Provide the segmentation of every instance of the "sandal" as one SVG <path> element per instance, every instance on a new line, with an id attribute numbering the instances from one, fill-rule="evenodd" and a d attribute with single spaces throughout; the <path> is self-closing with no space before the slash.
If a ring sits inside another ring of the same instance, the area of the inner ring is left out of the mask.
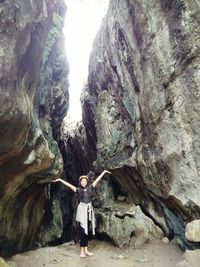
<path id="1" fill-rule="evenodd" d="M 82 258 L 86 257 L 86 255 L 82 253 L 80 255 L 81 259 Z"/>

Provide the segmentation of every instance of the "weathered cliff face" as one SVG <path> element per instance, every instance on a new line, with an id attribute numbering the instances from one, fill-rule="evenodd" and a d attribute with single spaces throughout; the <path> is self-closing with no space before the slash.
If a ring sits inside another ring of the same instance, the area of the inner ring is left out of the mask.
<path id="1" fill-rule="evenodd" d="M 50 193 L 45 184 L 59 175 L 62 170 L 62 163 L 61 156 L 54 138 L 58 138 L 60 125 L 68 107 L 68 83 L 67 79 L 68 67 L 64 53 L 62 29 L 63 25 L 63 17 L 66 9 L 63 0 L 25 1 L 0 1 L 0 8 L 0 115 L 0 230 L 0 246 L 1 254 L 11 253 L 31 248 L 36 245 L 36 241 L 46 243 L 60 234 L 57 225 L 51 225 L 53 215 L 50 203 Z M 41 224 L 43 231 L 55 227 L 54 236 L 50 236 L 47 241 L 43 236 L 43 242 L 38 238 Z M 44 211 L 48 210 L 48 218 Z"/>
<path id="2" fill-rule="evenodd" d="M 200 165 L 199 161 L 200 149 L 199 143 L 200 137 L 200 103 L 199 99 L 200 93 L 200 41 L 200 9 L 199 2 L 195 0 L 191 1 L 178 0 L 166 1 L 111 0 L 109 10 L 101 29 L 96 38 L 90 60 L 88 85 L 83 102 L 83 112 L 88 115 L 83 117 L 83 122 L 86 127 L 86 132 L 96 132 L 96 140 L 97 157 L 95 165 L 111 169 L 124 190 L 136 204 L 140 204 L 144 212 L 171 238 L 175 237 L 182 247 L 193 247 L 192 243 L 187 242 L 184 234 L 186 222 L 200 217 L 200 199 L 199 195 L 200 185 L 199 175 L 200 171 Z"/>

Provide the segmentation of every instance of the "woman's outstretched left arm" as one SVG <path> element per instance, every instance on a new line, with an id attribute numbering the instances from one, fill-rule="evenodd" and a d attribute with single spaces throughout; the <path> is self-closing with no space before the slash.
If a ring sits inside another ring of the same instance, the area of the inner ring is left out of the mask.
<path id="1" fill-rule="evenodd" d="M 105 174 L 107 173 L 110 174 L 112 173 L 106 170 L 104 170 L 95 180 L 92 184 L 93 187 L 97 186 L 96 185 L 101 179 L 104 175 Z"/>

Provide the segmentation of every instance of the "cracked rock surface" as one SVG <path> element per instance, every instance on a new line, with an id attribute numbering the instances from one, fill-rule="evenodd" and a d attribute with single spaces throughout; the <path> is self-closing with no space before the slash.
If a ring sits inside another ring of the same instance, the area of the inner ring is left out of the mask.
<path id="1" fill-rule="evenodd" d="M 110 169 L 123 190 L 134 203 L 141 206 L 143 211 L 158 225 L 170 239 L 174 237 L 183 249 L 199 247 L 199 243 L 188 242 L 185 236 L 185 227 L 187 223 L 200 217 L 200 182 L 199 178 L 200 168 L 199 158 L 200 152 L 199 142 L 200 138 L 200 103 L 199 99 L 200 93 L 200 26 L 200 7 L 198 1 L 175 0 L 171 1 L 162 0 L 158 1 L 116 0 L 111 0 L 108 12 L 96 37 L 90 59 L 88 84 L 83 95 L 83 123 L 88 133 L 95 132 L 96 136 L 96 160 L 92 166 Z"/>
<path id="2" fill-rule="evenodd" d="M 0 254 L 10 254 L 46 244 L 60 235 L 60 227 L 61 221 L 58 214 L 50 216 L 52 214 L 49 188 L 45 186 L 47 182 L 58 176 L 63 166 L 62 159 L 56 141 L 59 137 L 62 119 L 66 114 L 68 107 L 68 82 L 67 78 L 68 64 L 63 50 L 64 42 L 62 31 L 64 14 L 66 9 L 63 0 L 43 1 L 38 0 L 34 1 L 27 0 L 17 1 L 4 0 L 0 2 L 0 102 L 0 223 Z M 57 216 L 54 224 L 51 219 Z M 43 237 L 39 236 L 42 231 Z"/>

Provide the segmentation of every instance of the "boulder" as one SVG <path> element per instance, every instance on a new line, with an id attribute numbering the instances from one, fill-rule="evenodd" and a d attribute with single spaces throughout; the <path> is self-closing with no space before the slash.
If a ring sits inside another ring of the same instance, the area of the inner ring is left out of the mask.
<path id="1" fill-rule="evenodd" d="M 121 205 L 114 205 L 110 208 L 104 209 L 99 209 L 96 211 L 97 221 L 97 233 L 106 237 L 116 245 L 120 247 L 128 246 L 129 245 L 135 247 L 139 247 L 146 243 L 150 242 L 154 239 L 160 239 L 163 237 L 163 233 L 161 229 L 157 226 L 154 223 L 150 218 L 144 215 L 139 206 L 133 206 L 125 205 L 123 209 Z"/>
<path id="2" fill-rule="evenodd" d="M 185 235 L 186 235 L 187 240 L 194 242 L 200 242 L 200 220 L 193 220 L 193 221 L 187 224 L 186 229 Z"/>

